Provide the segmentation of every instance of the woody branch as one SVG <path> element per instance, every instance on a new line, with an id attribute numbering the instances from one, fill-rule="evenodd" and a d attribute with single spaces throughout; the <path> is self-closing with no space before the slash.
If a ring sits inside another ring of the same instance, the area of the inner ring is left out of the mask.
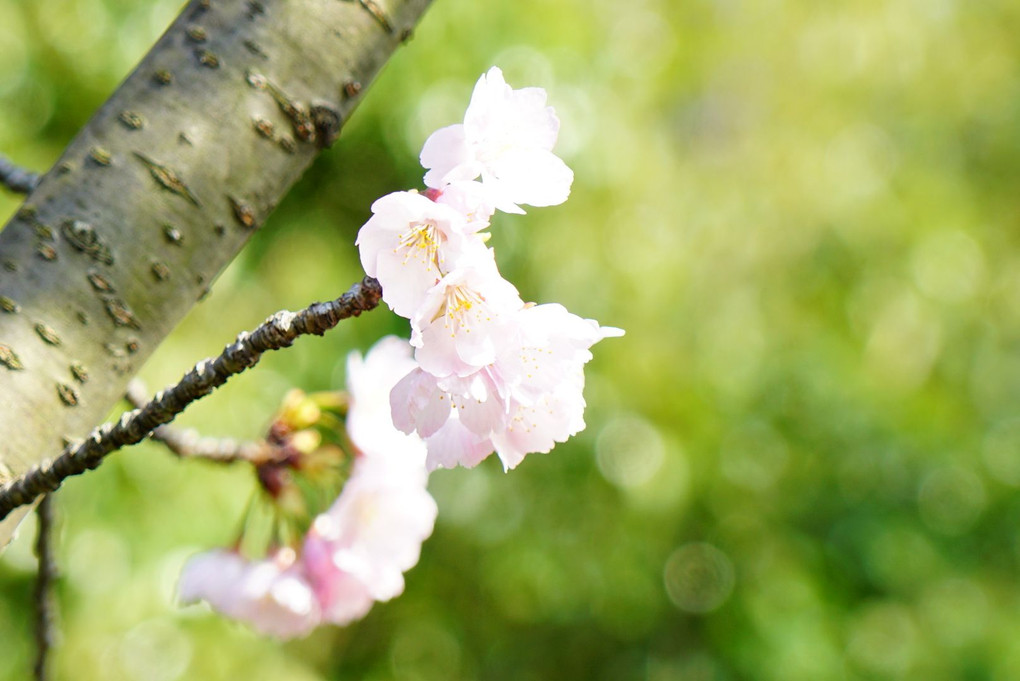
<path id="1" fill-rule="evenodd" d="M 162 391 L 141 408 L 125 413 L 117 423 L 108 423 L 96 429 L 82 442 L 69 444 L 56 459 L 47 459 L 34 466 L 23 475 L 0 486 L 0 521 L 16 508 L 31 503 L 40 495 L 56 490 L 65 479 L 97 467 L 108 454 L 122 447 L 138 443 L 158 427 L 171 421 L 192 402 L 209 394 L 231 377 L 255 365 L 266 351 L 288 347 L 299 336 L 308 334 L 321 335 L 345 319 L 375 308 L 381 299 L 382 292 L 377 280 L 366 277 L 334 301 L 314 304 L 296 313 L 284 311 L 274 314 L 252 332 L 244 332 L 216 358 L 202 360 L 176 384 Z"/>
<path id="2" fill-rule="evenodd" d="M 20 167 L 16 165 L 5 156 L 0 153 L 0 184 L 13 192 L 23 194 L 27 194 L 31 192 L 39 182 L 40 178 L 39 174 Z"/>

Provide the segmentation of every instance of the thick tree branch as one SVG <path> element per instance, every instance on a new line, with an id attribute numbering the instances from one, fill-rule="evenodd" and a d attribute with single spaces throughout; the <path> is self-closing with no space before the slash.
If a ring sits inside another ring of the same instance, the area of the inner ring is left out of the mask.
<path id="1" fill-rule="evenodd" d="M 140 442 L 154 429 L 171 421 L 192 402 L 210 393 L 233 376 L 255 365 L 264 352 L 290 346 L 298 336 L 307 334 L 322 335 L 342 320 L 375 308 L 381 299 L 381 290 L 376 279 L 367 277 L 342 296 L 330 302 L 314 304 L 297 313 L 282 311 L 270 317 L 251 333 L 244 332 L 216 358 L 201 361 L 175 385 L 162 391 L 143 407 L 124 414 L 117 423 L 108 423 L 94 430 L 84 442 L 68 445 L 56 460 L 45 460 L 34 466 L 26 474 L 0 486 L 0 519 L 6 518 L 15 508 L 32 503 L 40 495 L 56 490 L 65 479 L 97 467 L 108 454 L 122 447 Z"/>
<path id="2" fill-rule="evenodd" d="M 11 191 L 17 193 L 26 194 L 32 191 L 41 179 L 39 174 L 17 166 L 6 157 L 0 153 L 0 185 L 4 186 Z"/>
<path id="3" fill-rule="evenodd" d="M 160 425 L 149 434 L 150 439 L 161 443 L 179 458 L 198 458 L 223 463 L 243 461 L 258 465 L 278 458 L 278 452 L 266 442 L 240 441 L 229 438 L 202 437 L 195 429 L 182 429 L 167 425 Z M 139 409 L 147 404 L 149 394 L 141 380 L 134 379 L 128 385 L 125 397 L 134 408 Z"/>
<path id="4" fill-rule="evenodd" d="M 54 642 L 55 608 L 53 589 L 55 581 L 59 577 L 53 550 L 54 520 L 55 514 L 52 495 L 46 494 L 37 507 L 38 529 L 35 549 L 38 562 L 37 578 L 34 595 L 36 619 L 35 623 L 36 657 L 34 668 L 34 681 L 47 681 L 50 677 L 50 651 Z"/>

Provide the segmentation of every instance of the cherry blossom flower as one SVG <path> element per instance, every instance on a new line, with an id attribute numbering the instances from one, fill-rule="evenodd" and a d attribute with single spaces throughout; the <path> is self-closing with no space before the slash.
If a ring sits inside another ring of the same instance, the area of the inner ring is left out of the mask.
<path id="1" fill-rule="evenodd" d="M 216 550 L 197 555 L 185 565 L 178 588 L 180 600 L 185 603 L 205 600 L 214 609 L 229 617 L 245 622 L 258 632 L 279 638 L 288 638 L 307 635 L 321 620 L 319 603 L 292 549 L 281 549 L 265 560 L 250 562 L 234 551 Z"/>
<path id="2" fill-rule="evenodd" d="M 494 452 L 494 446 L 492 441 L 471 431 L 460 419 L 460 412 L 455 409 L 450 411 L 449 419 L 432 435 L 426 441 L 428 449 L 426 467 L 430 471 L 440 468 L 450 469 L 459 465 L 471 469 Z"/>
<path id="3" fill-rule="evenodd" d="M 546 107 L 546 90 L 534 87 L 513 90 L 505 81 L 500 68 L 492 67 L 476 84 L 463 123 L 449 126 L 434 132 L 425 142 L 419 159 L 426 170 L 425 185 L 440 188 L 455 181 L 480 179 L 491 194 L 496 207 L 506 212 L 524 213 L 517 204 L 548 206 L 561 204 L 569 195 L 574 173 L 551 151 L 558 137 L 559 121 L 551 107 Z"/>
<path id="4" fill-rule="evenodd" d="M 431 534 L 437 512 L 436 503 L 425 489 L 426 473 L 423 461 L 412 466 L 394 457 L 365 456 L 356 462 L 354 471 L 337 500 L 329 510 L 317 517 L 305 543 L 304 553 L 321 557 L 315 563 L 315 583 L 355 579 L 375 601 L 388 600 L 402 593 L 404 587 L 403 572 L 417 564 L 422 542 Z M 322 602 L 323 609 L 328 612 L 335 607 L 335 603 Z"/>
<path id="5" fill-rule="evenodd" d="M 417 435 L 408 435 L 393 426 L 390 404 L 390 392 L 397 382 L 418 366 L 412 357 L 413 349 L 407 340 L 391 335 L 378 340 L 363 358 L 359 352 L 349 352 L 346 367 L 346 383 L 349 395 L 349 404 L 346 420 L 347 432 L 353 443 L 363 452 L 373 457 L 388 456 L 406 459 L 408 468 L 424 463 L 425 445 Z"/>
<path id="6" fill-rule="evenodd" d="M 415 368 L 411 345 L 405 340 L 389 335 L 378 341 L 362 360 L 357 352 L 349 354 L 347 384 L 351 401 L 347 419 L 349 436 L 364 455 L 356 460 L 351 476 L 340 496 L 330 509 L 316 520 L 315 529 L 319 536 L 335 545 L 334 560 L 337 566 L 361 577 L 371 588 L 376 600 L 387 600 L 403 590 L 402 573 L 417 564 L 422 542 L 431 534 L 437 513 L 436 503 L 426 489 L 428 475 L 425 466 L 425 444 L 419 437 L 402 433 L 393 425 L 389 395 L 404 373 Z"/>
<path id="7" fill-rule="evenodd" d="M 475 181 L 455 181 L 438 188 L 431 188 L 425 191 L 424 195 L 441 204 L 447 205 L 455 209 L 466 219 L 470 232 L 477 232 L 487 228 L 496 209 L 491 194 L 482 183 Z"/>
<path id="8" fill-rule="evenodd" d="M 415 360 L 428 372 L 438 376 L 454 374 L 467 375 L 495 360 L 505 340 L 512 337 L 513 316 L 524 305 L 516 288 L 500 276 L 491 249 L 475 248 L 465 253 L 453 270 L 426 292 L 424 299 L 411 320 L 412 328 L 411 344 L 416 347 Z"/>
<path id="9" fill-rule="evenodd" d="M 360 250 L 361 261 L 366 273 L 378 279 L 383 287 L 383 299 L 396 314 L 409 318 L 414 315 L 428 289 L 437 283 L 452 267 L 452 262 L 458 258 L 469 237 L 478 240 L 474 232 L 488 224 L 487 217 L 470 223 L 467 215 L 457 209 L 472 200 L 464 191 L 458 198 L 458 190 L 454 190 L 453 200 L 458 207 L 434 201 L 415 191 L 394 192 L 379 199 L 372 204 L 373 217 L 360 229 L 356 242 Z"/>
<path id="10" fill-rule="evenodd" d="M 431 436 L 443 426 L 449 418 L 452 407 L 446 391 L 440 387 L 438 378 L 417 366 L 398 382 L 393 388 L 390 394 L 390 401 L 393 424 L 404 433 L 417 433 L 420 437 L 427 438 Z"/>
<path id="11" fill-rule="evenodd" d="M 282 549 L 269 559 L 252 563 L 243 574 L 238 586 L 240 610 L 234 617 L 250 624 L 256 631 L 279 638 L 289 638 L 306 635 L 320 623 L 320 608 L 311 586 L 304 573 L 303 565 L 295 562 L 295 555 L 292 549 Z"/>
<path id="12" fill-rule="evenodd" d="M 198 554 L 190 558 L 183 569 L 178 585 L 178 595 L 183 604 L 206 600 L 218 611 L 231 617 L 239 610 L 237 598 L 236 587 L 249 564 L 238 552 L 224 549 L 217 549 Z"/>
<path id="13" fill-rule="evenodd" d="M 404 587 L 403 572 L 417 564 L 422 542 L 431 534 L 437 513 L 436 503 L 426 489 L 425 445 L 417 435 L 405 435 L 393 426 L 388 394 L 403 374 L 415 367 L 410 344 L 391 335 L 378 341 L 363 358 L 357 351 L 348 355 L 347 385 L 350 396 L 346 432 L 360 452 L 342 492 L 329 509 L 316 517 L 303 545 L 302 557 L 326 621 L 341 625 L 365 615 L 374 601 L 386 601 L 402 593 Z"/>
<path id="14" fill-rule="evenodd" d="M 427 441 L 427 469 L 460 465 L 472 467 L 494 450 L 507 470 L 516 467 L 528 453 L 547 452 L 584 428 L 583 365 L 591 359 L 590 347 L 603 338 L 621 335 L 623 331 L 575 316 L 558 304 L 522 307 L 513 318 L 514 343 L 505 345 L 491 363 L 466 376 L 435 376 L 422 367 L 409 373 L 395 385 L 390 397 L 395 426 L 406 432 L 416 432 Z"/>
<path id="15" fill-rule="evenodd" d="M 204 600 L 221 613 L 247 623 L 259 632 L 282 638 L 305 635 L 320 623 L 346 624 L 367 614 L 375 602 L 395 598 L 405 589 L 404 574 L 419 561 L 422 542 L 432 533 L 438 507 L 426 489 L 429 471 L 457 466 L 473 467 L 495 451 L 506 470 L 516 467 L 529 453 L 546 452 L 584 428 L 584 366 L 592 357 L 590 347 L 600 340 L 624 332 L 572 314 L 560 305 L 525 305 L 515 287 L 500 275 L 484 231 L 496 209 L 523 213 L 517 204 L 554 205 L 567 199 L 574 174 L 552 152 L 560 125 L 541 88 L 511 89 L 495 66 L 477 82 L 463 123 L 441 129 L 427 139 L 421 155 L 428 190 L 390 193 L 372 204 L 373 217 L 360 229 L 357 242 L 364 271 L 381 281 L 384 302 L 411 323 L 411 341 L 384 337 L 365 356 L 349 354 L 345 430 L 351 446 L 331 445 L 353 458 L 350 474 L 337 499 L 314 518 L 305 536 L 288 547 L 275 547 L 265 559 L 250 561 L 230 549 L 196 555 L 185 567 L 178 587 L 182 601 Z M 290 420 L 309 429 L 323 420 L 315 400 L 292 400 Z M 323 448 L 317 439 L 306 448 L 292 446 L 296 459 Z M 278 464 L 288 477 L 300 469 L 300 461 Z M 334 396 L 332 418 L 342 413 L 343 396 Z"/>
<path id="16" fill-rule="evenodd" d="M 362 618 L 368 613 L 375 602 L 369 586 L 355 576 L 340 569 L 334 561 L 335 548 L 332 539 L 324 535 L 322 528 L 332 533 L 331 527 L 324 527 L 318 518 L 304 539 L 302 550 L 302 559 L 311 584 L 321 609 L 323 621 L 342 626 Z"/>
<path id="17" fill-rule="evenodd" d="M 394 387 L 390 397 L 394 424 L 406 433 L 416 432 L 425 440 L 427 447 L 426 469 L 430 471 L 440 468 L 452 468 L 459 465 L 472 468 L 493 452 L 494 448 L 487 434 L 492 427 L 485 427 L 486 434 L 479 435 L 462 422 L 461 415 L 466 409 L 477 410 L 496 409 L 493 421 L 501 421 L 502 403 L 496 398 L 490 399 L 491 392 L 483 382 L 481 370 L 467 380 L 452 378 L 445 381 L 418 368 L 406 376 Z"/>
<path id="18" fill-rule="evenodd" d="M 347 433 L 361 453 L 343 490 L 330 509 L 317 517 L 304 541 L 302 556 L 326 621 L 342 625 L 364 616 L 375 601 L 389 600 L 404 591 L 403 573 L 417 563 L 422 542 L 431 534 L 437 512 L 436 504 L 426 490 L 427 474 L 424 467 L 425 445 L 416 435 L 404 435 L 393 426 L 389 405 L 389 392 L 402 375 L 415 367 L 410 344 L 391 335 L 378 341 L 363 358 L 358 352 L 349 353 L 347 383 L 350 399 L 347 421 Z"/>
<path id="19" fill-rule="evenodd" d="M 388 395 L 401 376 L 416 367 L 409 342 L 393 337 L 382 338 L 364 357 L 355 352 L 348 355 L 349 406 L 347 416 L 347 433 L 357 450 L 350 476 L 332 506 L 315 518 L 297 553 L 293 548 L 279 548 L 264 560 L 248 561 L 236 551 L 218 550 L 197 555 L 186 564 L 179 583 L 180 599 L 186 603 L 205 599 L 217 612 L 247 623 L 258 632 L 280 638 L 304 636 L 321 623 L 345 624 L 365 616 L 375 602 L 388 600 L 404 592 L 404 573 L 418 562 L 422 542 L 431 534 L 437 513 L 436 503 L 426 489 L 425 445 L 417 435 L 406 435 L 393 427 Z"/>

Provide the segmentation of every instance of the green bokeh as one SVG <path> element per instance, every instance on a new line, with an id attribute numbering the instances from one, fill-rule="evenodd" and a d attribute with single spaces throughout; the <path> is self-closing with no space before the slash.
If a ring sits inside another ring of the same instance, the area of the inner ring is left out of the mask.
<path id="1" fill-rule="evenodd" d="M 562 206 L 497 218 L 492 233 L 501 268 L 529 300 L 552 302 L 628 331 L 597 346 L 587 373 L 588 429 L 547 456 L 533 455 L 507 476 L 493 460 L 472 471 L 439 471 L 430 482 L 441 516 L 401 599 L 377 606 L 364 622 L 279 646 L 194 606 L 182 609 L 172 601 L 176 574 L 189 553 L 229 541 L 254 485 L 248 471 L 179 463 L 154 446 L 128 450 L 63 490 L 60 678 L 117 680 L 246 679 L 723 681 L 729 680 L 1020 679 L 1020 62 L 1020 5 L 1014 1 L 902 0 L 821 3 L 808 0 L 585 0 L 493 2 L 437 0 L 410 43 L 391 61 L 335 147 L 319 160 L 216 286 L 142 370 L 150 386 L 161 386 L 272 312 L 336 295 L 359 277 L 353 238 L 375 197 L 421 183 L 416 154 L 429 131 L 459 119 L 478 74 L 498 63 L 511 84 L 544 86 L 563 123 L 559 150 L 577 174 L 570 200 Z M 177 2 L 110 0 L 0 0 L 0 151 L 28 166 L 45 169 L 170 21 Z M 380 310 L 321 339 L 304 339 L 197 405 L 180 420 L 211 435 L 256 437 L 291 385 L 314 391 L 342 385 L 345 353 L 390 332 L 407 334 L 404 321 Z M 0 562 L 0 678 L 25 679 L 31 654 L 30 596 L 33 562 L 28 529 Z M 16 198 L 3 194 L 0 218 L 17 210 Z"/>

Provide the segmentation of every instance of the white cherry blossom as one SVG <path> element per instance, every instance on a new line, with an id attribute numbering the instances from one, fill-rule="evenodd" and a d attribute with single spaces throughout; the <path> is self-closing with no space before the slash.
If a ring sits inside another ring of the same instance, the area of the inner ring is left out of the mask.
<path id="1" fill-rule="evenodd" d="M 473 233 L 479 228 L 478 219 L 471 225 L 467 216 L 456 207 L 434 201 L 415 191 L 390 193 L 372 204 L 373 215 L 360 230 L 356 241 L 365 272 L 379 280 L 383 290 L 383 299 L 395 313 L 406 318 L 412 317 L 428 289 L 439 281 L 460 255 L 468 240 L 479 241 L 480 237 Z M 486 216 L 483 226 L 488 224 Z"/>
<path id="2" fill-rule="evenodd" d="M 564 442 L 585 427 L 583 416 L 585 402 L 583 398 L 584 378 L 583 367 L 592 357 L 589 348 L 603 338 L 623 335 L 623 331 L 613 327 L 601 327 L 596 321 L 575 316 L 558 303 L 526 307 L 518 316 L 522 343 L 515 351 L 503 355 L 498 363 L 500 374 L 507 383 L 507 420 L 503 427 L 490 433 L 496 451 L 507 470 L 514 467 L 529 453 L 547 453 L 557 442 Z"/>
<path id="3" fill-rule="evenodd" d="M 494 451 L 494 445 L 490 439 L 480 436 L 470 430 L 461 422 L 458 411 L 454 410 L 442 427 L 427 439 L 428 452 L 426 462 L 429 471 L 441 468 L 451 469 L 460 466 L 471 468 L 477 465 Z"/>
<path id="4" fill-rule="evenodd" d="M 235 617 L 250 624 L 257 632 L 284 639 L 307 635 L 320 623 L 321 617 L 318 601 L 300 563 L 296 563 L 293 549 L 281 549 L 276 555 L 265 560 L 252 563 L 243 574 L 237 586 L 241 608 Z"/>
<path id="5" fill-rule="evenodd" d="M 411 319 L 412 329 L 411 344 L 416 347 L 415 358 L 424 370 L 436 376 L 467 375 L 494 361 L 512 335 L 513 316 L 524 305 L 516 288 L 499 275 L 491 249 L 478 248 L 468 251 L 458 262 L 456 268 L 428 290 L 416 313 Z"/>
<path id="6" fill-rule="evenodd" d="M 437 512 L 436 504 L 425 488 L 427 476 L 422 457 L 402 458 L 398 451 L 382 456 L 364 455 L 357 460 L 351 476 L 331 508 L 316 518 L 304 541 L 302 556 L 306 572 L 315 591 L 324 620 L 336 624 L 344 624 L 364 616 L 375 601 L 385 601 L 401 594 L 404 588 L 403 573 L 417 563 L 423 541 L 431 534 Z"/>
<path id="7" fill-rule="evenodd" d="M 439 188 L 453 182 L 481 178 L 497 208 L 506 212 L 523 213 L 518 204 L 537 206 L 558 205 L 568 197 L 573 178 L 573 172 L 551 151 L 558 137 L 559 121 L 552 107 L 546 106 L 546 92 L 543 88 L 532 87 L 514 90 L 505 82 L 501 69 L 493 66 L 476 84 L 463 123 L 449 126 L 434 132 L 426 141 L 420 156 L 421 163 L 427 170 L 424 181 L 428 187 Z"/>
<path id="8" fill-rule="evenodd" d="M 335 546 L 331 538 L 323 536 L 319 529 L 323 523 L 317 522 L 311 528 L 305 538 L 302 549 L 302 561 L 321 609 L 323 621 L 339 625 L 344 625 L 362 618 L 369 612 L 375 601 L 369 585 L 354 575 L 341 570 L 334 561 Z"/>
<path id="9" fill-rule="evenodd" d="M 415 368 L 395 384 L 390 394 L 390 403 L 393 422 L 396 427 L 405 433 L 415 433 L 424 438 L 430 437 L 444 425 L 449 418 L 451 408 L 447 393 L 439 385 L 439 379 L 419 368 Z"/>

